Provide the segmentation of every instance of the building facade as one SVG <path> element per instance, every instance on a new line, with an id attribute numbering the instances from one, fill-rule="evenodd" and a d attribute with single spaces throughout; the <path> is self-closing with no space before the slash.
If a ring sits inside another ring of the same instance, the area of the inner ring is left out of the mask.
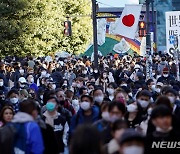
<path id="1" fill-rule="evenodd" d="M 154 5 L 156 9 L 157 13 L 157 22 L 156 20 L 157 24 L 157 47 L 159 51 L 163 51 L 166 50 L 166 25 L 165 16 L 165 12 L 170 11 L 180 11 L 180 0 L 154 0 Z"/>

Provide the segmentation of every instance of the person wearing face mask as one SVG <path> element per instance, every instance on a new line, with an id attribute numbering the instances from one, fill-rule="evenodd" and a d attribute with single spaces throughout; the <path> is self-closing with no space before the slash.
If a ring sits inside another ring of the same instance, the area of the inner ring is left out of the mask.
<path id="1" fill-rule="evenodd" d="M 127 119 L 128 127 L 131 128 L 137 128 L 135 127 L 139 126 L 143 119 L 142 118 L 140 113 L 138 112 L 138 108 L 136 102 L 135 102 L 133 103 L 132 103 L 126 106 L 127 110 L 127 112 L 125 116 L 126 121 Z"/>
<path id="2" fill-rule="evenodd" d="M 144 154 L 144 148 L 145 150 L 144 143 L 144 136 L 138 132 L 133 129 L 128 129 L 126 130 L 125 130 L 123 134 L 121 136 L 118 143 L 119 143 L 120 149 L 119 147 L 119 152 L 116 154 Z"/>
<path id="3" fill-rule="evenodd" d="M 19 92 L 17 90 L 13 89 L 9 91 L 7 95 L 8 104 L 7 102 L 7 104 L 11 105 L 13 108 L 15 113 L 17 113 L 19 110 Z"/>
<path id="4" fill-rule="evenodd" d="M 7 87 L 5 87 L 3 78 L 1 76 L 0 78 L 0 90 L 2 90 L 6 95 L 8 91 Z"/>
<path id="5" fill-rule="evenodd" d="M 174 81 L 175 79 L 170 73 L 168 68 L 166 67 L 163 69 L 162 76 L 158 78 L 157 82 L 162 82 L 166 81 L 166 82 L 170 83 L 170 81 Z"/>
<path id="6" fill-rule="evenodd" d="M 176 148 L 152 148 L 154 142 L 158 143 L 159 142 L 165 141 L 166 142 L 175 142 L 179 141 L 180 137 L 179 132 L 175 130 L 172 123 L 173 119 L 172 111 L 166 106 L 164 105 L 160 105 L 156 107 L 152 110 L 151 117 L 152 122 L 155 127 L 155 130 L 151 133 L 147 135 L 145 145 L 145 154 L 158 154 L 160 153 L 167 154 L 171 153 L 176 154 L 180 153 L 180 149 Z"/>
<path id="7" fill-rule="evenodd" d="M 1 110 L 4 106 L 6 102 L 5 100 L 5 96 L 4 92 L 0 90 L 0 112 Z"/>
<path id="8" fill-rule="evenodd" d="M 16 113 L 11 122 L 11 130 L 13 126 L 16 130 L 16 137 L 14 141 L 13 147 L 9 146 L 9 148 L 10 149 L 5 149 L 5 147 L 8 147 L 6 144 L 6 146 L 1 144 L 1 148 L 0 153 L 17 153 L 17 151 L 21 153 L 37 153 L 42 154 L 44 150 L 44 145 L 42 136 L 41 131 L 38 125 L 35 121 L 35 120 L 37 116 L 37 107 L 35 102 L 31 100 L 27 100 L 20 103 L 19 106 L 20 111 L 17 113 Z M 8 142 L 11 146 L 11 142 L 12 141 Z M 7 150 L 11 151 L 12 152 L 7 152 Z M 9 124 L 8 128 L 10 126 Z M 26 143 L 28 144 L 23 144 Z M 2 150 L 3 147 L 4 149 Z"/>
<path id="9" fill-rule="evenodd" d="M 46 111 L 44 113 L 42 118 L 45 122 L 45 123 L 49 125 L 53 128 L 55 137 L 58 145 L 58 153 L 63 153 L 64 151 L 64 147 L 67 143 L 68 142 L 63 139 L 66 139 L 67 133 L 67 132 L 69 128 L 68 124 L 64 117 L 58 112 L 57 113 L 58 105 L 58 101 L 56 97 L 49 97 L 46 104 Z"/>
<path id="10" fill-rule="evenodd" d="M 55 94 L 58 100 L 60 105 L 64 108 L 71 112 L 72 115 L 76 114 L 75 113 L 75 111 L 73 107 L 68 99 L 66 99 L 66 97 L 65 93 L 63 89 L 58 88 L 57 90 L 56 88 Z"/>
<path id="11" fill-rule="evenodd" d="M 97 80 L 100 74 L 100 73 L 96 67 L 93 72 L 93 77 L 94 75 L 95 80 Z"/>
<path id="12" fill-rule="evenodd" d="M 33 89 L 37 92 L 38 91 L 38 87 L 36 83 L 35 82 L 34 76 L 32 74 L 28 74 L 27 77 L 27 84 L 28 84 L 30 89 Z"/>
<path id="13" fill-rule="evenodd" d="M 148 90 L 143 90 L 137 93 L 139 94 L 136 95 L 136 99 L 139 112 L 140 113 L 141 113 L 142 118 L 145 118 L 146 120 L 148 113 L 147 115 L 147 111 L 150 105 L 150 100 L 152 95 L 151 94 Z"/>
<path id="14" fill-rule="evenodd" d="M 104 145 L 104 149 L 103 147 L 104 154 L 113 154 L 118 153 L 120 147 L 118 143 L 118 142 L 120 139 L 125 130 L 128 128 L 127 123 L 125 120 L 118 120 L 114 122 L 112 126 L 112 130 L 113 138 L 108 144 Z"/>
<path id="15" fill-rule="evenodd" d="M 20 90 L 24 89 L 28 89 L 28 87 L 26 79 L 24 77 L 20 77 L 18 80 L 18 83 L 16 87 L 15 86 L 10 89 L 16 89 Z"/>
<path id="16" fill-rule="evenodd" d="M 66 79 L 69 83 L 70 87 L 72 85 L 73 81 L 76 77 L 76 75 L 72 69 L 69 69 L 68 72 L 67 71 L 64 75 L 64 79 Z"/>
<path id="17" fill-rule="evenodd" d="M 107 72 L 103 72 L 100 76 L 96 81 L 95 85 L 100 86 L 104 87 L 103 88 L 103 92 L 106 92 L 107 87 L 109 83 L 109 78 L 108 80 Z"/>
<path id="18" fill-rule="evenodd" d="M 161 95 L 161 90 L 163 86 L 163 83 L 159 82 L 158 82 L 155 87 L 154 93 L 153 93 L 152 97 L 154 101 Z"/>
<path id="19" fill-rule="evenodd" d="M 118 102 L 126 105 L 127 104 L 127 100 L 129 99 L 127 94 L 125 90 L 120 88 L 117 88 L 114 94 L 114 100 Z"/>
<path id="20" fill-rule="evenodd" d="M 100 112 L 101 104 L 102 104 L 104 99 L 104 95 L 103 91 L 101 87 L 96 88 L 93 92 L 93 96 L 94 104 L 97 108 Z"/>
<path id="21" fill-rule="evenodd" d="M 103 144 L 106 140 L 107 135 L 108 133 L 106 132 L 110 131 L 110 118 L 108 108 L 109 110 L 109 103 L 111 102 L 103 102 L 102 106 L 101 107 L 101 119 L 97 121 L 93 124 L 101 134 L 102 136 L 102 138 Z"/>
<path id="22" fill-rule="evenodd" d="M 110 141 L 113 137 L 111 131 L 112 133 L 112 126 L 114 122 L 120 119 L 124 119 L 124 117 L 126 109 L 124 104 L 113 101 L 114 102 L 109 103 L 109 107 L 108 110 L 109 114 L 108 115 L 108 119 L 107 119 L 109 122 L 107 126 L 107 127 L 104 128 L 103 133 L 103 140 L 105 144 L 109 143 Z M 103 114 L 102 115 L 103 117 Z"/>
<path id="23" fill-rule="evenodd" d="M 71 102 L 72 102 L 72 105 L 75 111 L 76 114 L 79 110 L 80 108 L 78 97 L 74 97 Z"/>
<path id="24" fill-rule="evenodd" d="M 177 99 L 178 94 L 177 91 L 171 88 L 167 89 L 165 92 L 165 96 L 167 96 L 171 104 L 171 106 L 173 109 L 173 114 L 176 121 L 176 127 L 174 128 L 180 129 L 180 101 L 178 100 Z"/>
<path id="25" fill-rule="evenodd" d="M 109 82 L 106 92 L 107 90 L 107 96 L 111 102 L 114 98 L 115 89 L 117 88 L 117 87 L 116 83 L 112 82 L 110 84 Z"/>
<path id="26" fill-rule="evenodd" d="M 153 94 L 155 92 L 156 86 L 154 81 L 152 80 L 154 79 L 149 79 L 146 83 L 147 86 L 150 93 L 151 92 Z"/>
<path id="27" fill-rule="evenodd" d="M 78 125 L 87 124 L 92 124 L 97 121 L 99 120 L 99 112 L 93 105 L 93 98 L 91 96 L 87 95 L 83 95 L 82 97 L 81 95 L 80 104 L 80 108 L 78 112 L 72 117 L 70 127 L 70 138 L 71 136 L 74 132 L 74 131 L 77 127 Z"/>

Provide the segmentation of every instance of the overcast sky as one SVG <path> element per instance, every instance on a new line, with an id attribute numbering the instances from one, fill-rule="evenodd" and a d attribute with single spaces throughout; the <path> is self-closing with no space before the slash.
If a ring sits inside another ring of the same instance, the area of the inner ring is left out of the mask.
<path id="1" fill-rule="evenodd" d="M 99 4 L 100 7 L 112 7 L 110 6 L 115 7 L 124 7 L 126 3 L 127 4 L 139 4 L 139 0 L 97 0 L 97 2 L 101 2 Z M 103 3 L 105 4 L 100 4 Z"/>

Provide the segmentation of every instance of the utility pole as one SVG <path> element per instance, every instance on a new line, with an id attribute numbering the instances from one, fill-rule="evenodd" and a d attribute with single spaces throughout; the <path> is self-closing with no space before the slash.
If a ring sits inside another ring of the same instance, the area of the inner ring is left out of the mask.
<path id="1" fill-rule="evenodd" d="M 146 24 L 147 22 L 146 26 L 147 24 L 146 35 L 146 80 L 150 79 L 151 77 L 152 79 L 152 60 L 151 45 L 151 39 L 150 26 L 151 22 L 150 24 L 150 4 L 151 0 L 146 0 Z"/>
<path id="2" fill-rule="evenodd" d="M 94 53 L 94 67 L 97 68 L 98 68 L 98 51 L 97 36 L 97 9 L 96 0 L 92 0 L 92 13 L 93 27 L 93 45 L 94 49 L 93 47 Z"/>

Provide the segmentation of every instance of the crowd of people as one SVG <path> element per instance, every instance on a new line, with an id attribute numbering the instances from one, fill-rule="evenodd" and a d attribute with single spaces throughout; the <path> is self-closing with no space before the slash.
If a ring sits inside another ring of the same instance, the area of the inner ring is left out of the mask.
<path id="1" fill-rule="evenodd" d="M 176 64 L 173 58 L 166 54 L 161 54 L 155 53 L 153 57 L 152 72 L 152 79 L 146 79 L 146 58 L 139 56 L 134 57 L 114 55 L 100 56 L 99 61 L 98 68 L 95 67 L 88 57 L 77 57 L 74 55 L 64 58 L 54 56 L 50 62 L 44 57 L 39 58 L 29 57 L 24 58 L 16 57 L 6 57 L 0 61 L 0 153 L 5 154 L 9 154 L 13 153 L 17 154 L 61 154 L 59 153 L 81 154 L 154 154 L 163 152 L 165 154 L 171 153 L 176 154 L 180 153 L 180 123 L 180 82 L 176 80 L 177 72 Z M 164 143 L 168 143 L 167 148 Z M 162 142 L 165 148 L 161 146 Z"/>

